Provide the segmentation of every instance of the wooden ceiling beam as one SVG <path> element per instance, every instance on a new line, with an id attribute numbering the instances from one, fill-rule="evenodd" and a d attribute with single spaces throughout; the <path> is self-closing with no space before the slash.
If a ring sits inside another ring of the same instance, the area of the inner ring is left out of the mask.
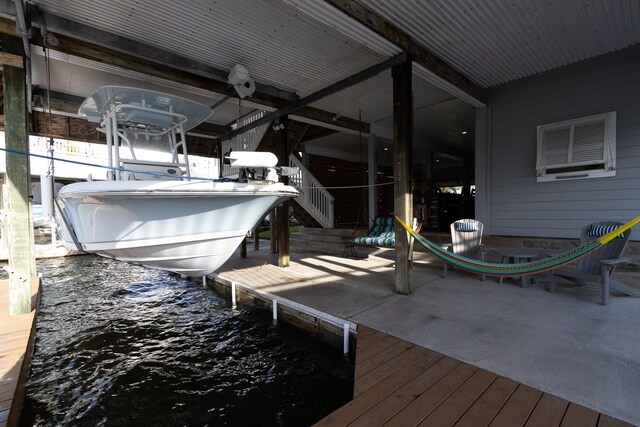
<path id="1" fill-rule="evenodd" d="M 488 90 L 478 85 L 441 58 L 411 38 L 408 34 L 373 11 L 367 8 L 355 0 L 324 0 L 329 4 L 397 46 L 410 55 L 412 60 L 426 68 L 430 72 L 473 99 L 480 104 L 487 104 Z"/>

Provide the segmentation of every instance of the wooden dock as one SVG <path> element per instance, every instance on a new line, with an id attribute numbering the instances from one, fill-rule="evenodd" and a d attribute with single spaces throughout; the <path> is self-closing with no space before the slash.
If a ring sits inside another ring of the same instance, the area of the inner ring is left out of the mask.
<path id="1" fill-rule="evenodd" d="M 622 427 L 630 424 L 463 362 L 361 325 L 358 328 L 354 392 L 353 400 L 318 422 L 316 426 L 443 426 L 495 426 L 514 427 L 518 426 L 607 427 L 611 426 Z"/>
<path id="2" fill-rule="evenodd" d="M 39 301 L 40 291 L 40 279 L 32 279 L 32 309 L 31 313 L 15 316 L 9 316 L 9 288 L 7 280 L 0 281 L 0 410 L 0 427 L 17 424 L 22 407 L 32 351 L 35 338 L 35 317 Z"/>

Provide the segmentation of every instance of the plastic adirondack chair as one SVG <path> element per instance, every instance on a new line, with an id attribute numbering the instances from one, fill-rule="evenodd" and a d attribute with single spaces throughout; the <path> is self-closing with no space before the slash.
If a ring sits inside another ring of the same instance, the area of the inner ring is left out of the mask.
<path id="1" fill-rule="evenodd" d="M 484 252 L 481 247 L 482 245 L 483 225 L 480 221 L 473 219 L 460 219 L 450 225 L 452 243 L 443 248 L 456 254 L 464 256 L 468 258 L 477 259 L 484 261 Z M 448 263 L 444 261 L 444 278 L 447 278 L 448 268 Z M 481 280 L 485 280 L 484 274 Z"/>
<path id="2" fill-rule="evenodd" d="M 609 302 L 609 293 L 610 288 L 631 296 L 640 296 L 637 291 L 620 282 L 613 280 L 612 276 L 617 265 L 630 260 L 621 257 L 631 233 L 629 229 L 605 245 L 600 249 L 589 254 L 579 259 L 575 269 L 567 268 L 559 268 L 552 271 L 551 280 L 549 288 L 550 292 L 556 292 L 556 277 L 561 277 L 583 286 L 589 283 L 600 283 L 601 289 L 601 304 L 606 306 Z M 622 224 L 621 222 L 602 221 L 583 226 L 581 236 L 581 244 L 593 241 Z"/>

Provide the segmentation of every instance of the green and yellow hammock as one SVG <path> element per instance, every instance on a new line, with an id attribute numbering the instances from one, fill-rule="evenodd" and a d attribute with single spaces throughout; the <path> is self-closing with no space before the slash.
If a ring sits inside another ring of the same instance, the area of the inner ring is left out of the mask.
<path id="1" fill-rule="evenodd" d="M 502 264 L 485 262 L 458 255 L 444 249 L 437 244 L 416 233 L 399 218 L 395 216 L 396 221 L 418 242 L 428 250 L 448 263 L 467 271 L 478 274 L 490 276 L 524 276 L 537 274 L 557 268 L 570 263 L 599 249 L 604 245 L 635 225 L 640 222 L 640 216 L 591 242 L 586 243 L 576 248 L 542 260 L 512 264 Z"/>

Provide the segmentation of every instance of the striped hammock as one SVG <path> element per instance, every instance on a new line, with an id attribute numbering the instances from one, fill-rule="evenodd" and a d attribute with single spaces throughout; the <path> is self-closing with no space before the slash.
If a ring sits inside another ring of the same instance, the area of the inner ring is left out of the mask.
<path id="1" fill-rule="evenodd" d="M 524 276 L 537 274 L 563 266 L 570 263 L 599 249 L 604 245 L 635 225 L 640 222 L 640 216 L 593 241 L 584 244 L 576 248 L 546 259 L 514 264 L 502 264 L 485 262 L 458 255 L 444 249 L 437 244 L 416 233 L 399 218 L 395 216 L 397 222 L 418 242 L 431 252 L 448 263 L 470 272 L 490 276 Z"/>

